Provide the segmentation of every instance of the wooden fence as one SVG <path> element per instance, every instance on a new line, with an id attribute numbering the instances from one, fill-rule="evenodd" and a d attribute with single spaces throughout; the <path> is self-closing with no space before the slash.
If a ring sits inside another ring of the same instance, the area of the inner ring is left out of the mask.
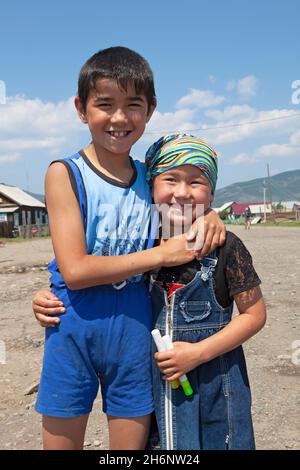
<path id="1" fill-rule="evenodd" d="M 0 237 L 11 238 L 12 236 L 13 226 L 13 222 L 9 222 L 8 221 L 4 222 L 0 222 Z"/>
<path id="2" fill-rule="evenodd" d="M 19 237 L 26 238 L 31 238 L 43 236 L 49 236 L 50 234 L 49 225 L 23 225 L 16 227 L 13 224 L 13 222 L 0 222 L 0 237 L 9 238 Z"/>
<path id="3" fill-rule="evenodd" d="M 294 211 L 288 211 L 284 212 L 280 211 L 275 211 L 271 213 L 268 213 L 267 215 L 267 219 L 268 221 L 272 221 L 297 220 L 297 213 Z"/>

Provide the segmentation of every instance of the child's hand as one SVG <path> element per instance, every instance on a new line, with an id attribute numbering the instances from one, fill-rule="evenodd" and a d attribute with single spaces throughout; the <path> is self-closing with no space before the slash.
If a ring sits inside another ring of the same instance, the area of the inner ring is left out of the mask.
<path id="1" fill-rule="evenodd" d="M 61 314 L 65 312 L 65 307 L 64 309 L 63 304 L 49 289 L 44 289 L 37 292 L 34 297 L 32 303 L 32 307 L 34 314 L 36 318 L 39 322 L 42 327 L 52 327 L 60 323 L 60 319 L 56 317 L 53 317 L 53 315 Z"/>
<path id="2" fill-rule="evenodd" d="M 177 379 L 184 374 L 185 374 L 201 364 L 201 358 L 200 347 L 201 343 L 175 342 L 173 344 L 173 349 L 163 352 L 159 353 L 155 353 L 154 356 L 158 366 L 164 375 L 164 379 L 171 381 Z"/>
<path id="3" fill-rule="evenodd" d="M 224 244 L 226 237 L 226 228 L 216 212 L 209 208 L 204 215 L 195 220 L 187 235 L 187 239 L 195 252 L 195 256 L 197 259 L 201 259 L 213 251 L 219 246 Z"/>
<path id="4" fill-rule="evenodd" d="M 161 241 L 160 249 L 162 254 L 162 266 L 166 267 L 179 265 L 184 264 L 191 261 L 195 258 L 195 254 L 194 250 L 188 248 L 187 239 L 185 233 L 183 235 L 172 237 L 166 241 Z"/>

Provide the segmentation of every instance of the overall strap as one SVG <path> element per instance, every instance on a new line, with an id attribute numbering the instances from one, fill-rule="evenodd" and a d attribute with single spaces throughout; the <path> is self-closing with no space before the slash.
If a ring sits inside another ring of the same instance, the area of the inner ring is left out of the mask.
<path id="1" fill-rule="evenodd" d="M 218 261 L 219 248 L 217 248 L 217 249 L 199 261 L 201 268 L 200 272 L 201 278 L 203 281 L 207 281 L 212 276 Z"/>

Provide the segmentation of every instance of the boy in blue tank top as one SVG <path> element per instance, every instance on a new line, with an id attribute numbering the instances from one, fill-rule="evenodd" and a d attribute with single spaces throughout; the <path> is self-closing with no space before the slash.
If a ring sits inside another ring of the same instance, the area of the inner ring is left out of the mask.
<path id="1" fill-rule="evenodd" d="M 90 129 L 92 141 L 85 149 L 66 159 L 53 162 L 46 175 L 46 197 L 55 259 L 49 266 L 52 295 L 48 295 L 51 306 L 56 307 L 55 296 L 66 306 L 66 313 L 53 321 L 54 328 L 47 328 L 43 367 L 36 408 L 43 416 L 43 440 L 45 449 L 82 449 L 89 414 L 101 383 L 103 410 L 108 416 L 110 449 L 143 449 L 147 440 L 151 413 L 153 409 L 150 362 L 152 315 L 149 295 L 143 273 L 164 266 L 180 265 L 196 258 L 195 250 L 187 249 L 187 236 L 174 237 L 163 245 L 145 250 L 149 234 L 151 199 L 151 193 L 145 177 L 145 165 L 129 156 L 130 148 L 142 135 L 156 105 L 153 77 L 148 63 L 138 54 L 126 48 L 116 47 L 101 51 L 90 58 L 81 69 L 75 103 L 79 117 Z M 219 244 L 222 237 L 220 228 L 214 233 L 217 216 L 210 214 L 212 222 L 207 238 L 211 248 Z M 51 322 L 43 316 L 39 318 L 45 326 L 50 326 Z"/>

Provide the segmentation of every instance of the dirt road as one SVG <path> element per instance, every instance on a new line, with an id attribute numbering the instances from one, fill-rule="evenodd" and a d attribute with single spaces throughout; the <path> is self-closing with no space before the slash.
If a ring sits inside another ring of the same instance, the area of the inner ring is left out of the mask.
<path id="1" fill-rule="evenodd" d="M 257 449 L 300 449 L 300 281 L 300 258 L 299 254 L 300 228 L 262 227 L 257 226 L 246 232 L 243 227 L 231 228 L 246 244 L 253 256 L 256 268 L 263 282 L 262 286 L 268 309 L 268 320 L 266 326 L 258 335 L 247 342 L 245 347 L 253 399 L 253 412 Z M 50 239 L 19 243 L 8 243 L 4 248 L 0 248 L 0 392 L 1 396 L 0 409 L 0 449 L 41 449 L 40 417 L 33 409 L 36 393 L 26 394 L 38 382 L 41 366 L 43 347 L 43 330 L 35 320 L 31 311 L 31 299 L 34 292 L 48 283 L 48 276 L 46 265 L 53 256 Z M 85 445 L 86 449 L 107 449 L 108 442 L 105 416 L 101 413 L 101 399 L 99 395 L 88 425 Z"/>

